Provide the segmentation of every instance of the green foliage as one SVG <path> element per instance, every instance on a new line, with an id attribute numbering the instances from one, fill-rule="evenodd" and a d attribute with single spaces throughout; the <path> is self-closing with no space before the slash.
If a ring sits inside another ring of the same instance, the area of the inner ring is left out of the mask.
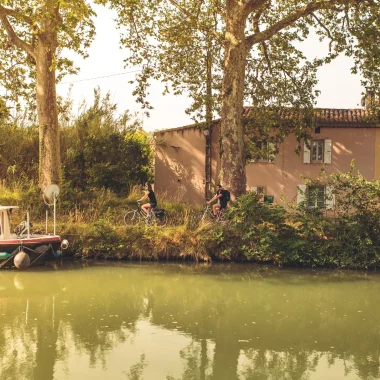
<path id="1" fill-rule="evenodd" d="M 148 134 L 139 128 L 139 123 L 127 111 L 121 116 L 115 116 L 116 110 L 116 105 L 111 103 L 109 93 L 102 97 L 98 89 L 95 89 L 94 104 L 87 109 L 85 103 L 79 115 L 72 115 L 72 104 L 69 99 L 62 105 L 61 122 L 63 126 L 61 133 L 62 167 L 63 177 L 61 205 L 65 213 L 72 209 L 79 210 L 83 207 L 101 211 L 113 205 L 107 203 L 111 197 L 99 189 L 103 188 L 117 194 L 126 196 L 135 185 L 139 185 L 152 180 L 152 172 L 153 152 Z M 12 119 L 6 114 L 0 121 L 0 137 L 2 144 L 0 151 L 0 175 L 4 194 L 7 190 L 11 198 L 3 197 L 5 204 L 12 199 L 12 191 L 16 193 L 28 193 L 31 189 L 35 190 L 38 179 L 38 127 L 34 125 L 30 126 L 24 126 L 21 119 Z M 18 202 L 21 198 L 16 196 L 14 200 Z"/>
<path id="2" fill-rule="evenodd" d="M 109 93 L 102 97 L 98 88 L 94 90 L 94 104 L 86 110 L 86 106 L 72 125 L 64 126 L 62 133 L 63 174 L 65 181 L 65 186 L 85 191 L 94 188 L 107 188 L 119 194 L 127 194 L 132 186 L 145 183 L 152 178 L 152 169 L 153 153 L 148 135 L 139 127 L 139 123 L 126 111 L 121 117 L 115 116 L 117 106 L 111 103 Z"/>
<path id="3" fill-rule="evenodd" d="M 95 14 L 90 5 L 84 0 L 69 1 L 65 0 L 44 0 L 37 2 L 33 0 L 12 0 L 0 2 L 0 86 L 8 90 L 6 99 L 14 103 L 19 110 L 24 101 L 33 107 L 35 101 L 36 59 L 39 41 L 52 41 L 52 45 L 60 52 L 69 49 L 86 58 L 86 50 L 93 40 L 95 33 L 93 18 Z M 61 80 L 64 75 L 76 73 L 78 70 L 74 65 L 73 61 L 55 51 L 52 51 L 52 69 L 57 70 L 57 79 Z M 14 33 L 14 37 L 10 38 L 10 33 Z"/>
<path id="4" fill-rule="evenodd" d="M 34 126 L 27 128 L 25 128 L 12 122 L 8 117 L 7 119 L 2 122 L 0 120 L 0 138 L 1 142 L 0 157 L 0 178 L 9 184 L 13 184 L 19 182 L 38 181 L 38 128 Z"/>
<path id="5" fill-rule="evenodd" d="M 334 186 L 335 209 L 329 211 L 329 217 L 325 217 L 327 210 L 307 207 L 307 201 L 299 207 L 292 205 L 286 209 L 278 205 L 267 204 L 254 192 L 238 198 L 231 206 L 226 215 L 228 223 L 205 223 L 198 220 L 189 225 L 183 214 L 190 215 L 189 208 L 171 207 L 171 219 L 176 221 L 176 226 L 160 229 L 131 227 L 121 236 L 132 235 L 137 239 L 136 244 L 141 243 L 146 251 L 139 249 L 139 257 L 148 259 L 164 257 L 168 258 L 190 257 L 196 260 L 227 260 L 238 261 L 271 262 L 281 265 L 297 265 L 310 267 L 323 266 L 338 268 L 377 268 L 380 264 L 380 217 L 379 213 L 380 181 L 369 182 L 365 180 L 353 165 L 348 173 L 328 176 L 324 173 L 315 181 L 307 180 L 308 185 L 319 184 Z M 126 257 L 134 257 L 131 251 Z M 135 228 L 139 231 L 139 236 L 134 232 Z"/>
<path id="6" fill-rule="evenodd" d="M 163 229 L 143 225 L 122 227 L 122 215 L 114 212 L 111 207 L 104 211 L 100 221 L 94 222 L 82 233 L 81 240 L 77 245 L 79 252 L 86 257 L 99 257 L 113 259 L 127 258 L 144 260 L 171 259 L 186 259 L 210 261 L 230 261 L 271 262 L 280 265 L 293 265 L 311 267 L 322 266 L 336 268 L 376 268 L 380 266 L 380 181 L 366 181 L 353 165 L 348 173 L 328 176 L 323 171 L 316 181 L 306 180 L 309 185 L 320 184 L 334 186 L 331 196 L 335 197 L 335 208 L 331 210 L 308 208 L 306 201 L 298 207 L 290 205 L 286 208 L 273 204 L 266 204 L 256 193 L 250 193 L 240 197 L 232 204 L 227 212 L 225 221 L 220 223 L 200 221 L 199 209 L 177 204 L 164 204 L 165 209 L 170 210 L 171 224 Z M 66 225 L 68 232 L 76 228 L 74 223 L 71 227 Z"/>
<path id="7" fill-rule="evenodd" d="M 329 212 L 330 217 L 326 219 L 325 210 L 308 209 L 306 202 L 298 209 L 294 219 L 297 223 L 299 232 L 306 237 L 309 244 L 301 247 L 301 253 L 308 253 L 306 262 L 315 265 L 328 265 L 340 267 L 359 267 L 364 268 L 378 266 L 380 261 L 380 234 L 380 181 L 369 181 L 364 178 L 352 162 L 349 172 L 342 174 L 333 174 L 329 176 L 323 171 L 318 179 L 305 181 L 310 185 L 325 185 L 333 190 L 328 196 L 333 198 L 333 208 Z"/>
<path id="8" fill-rule="evenodd" d="M 290 205 L 286 208 L 273 204 L 267 204 L 254 192 L 240 197 L 232 203 L 221 223 L 201 221 L 202 212 L 199 208 L 181 204 L 160 204 L 170 213 L 170 224 L 164 228 L 144 225 L 124 227 L 123 216 L 129 200 L 118 196 L 109 189 L 93 189 L 83 192 L 65 186 L 58 201 L 59 231 L 70 239 L 70 249 L 87 258 L 155 260 L 163 259 L 179 260 L 272 262 L 281 265 L 296 265 L 310 267 L 323 266 L 337 268 L 380 268 L 380 181 L 366 181 L 353 164 L 349 173 L 327 176 L 324 171 L 317 180 L 305 180 L 310 185 L 329 185 L 333 190 L 330 195 L 335 198 L 335 207 L 330 210 L 308 207 L 307 201 L 300 205 Z M 39 222 L 44 229 L 45 208 L 37 186 L 20 186 L 16 184 L 10 189 L 0 185 L 0 204 L 16 204 L 31 211 L 32 221 L 37 227 Z M 20 215 L 13 216 L 13 223 L 19 223 L 24 215 L 22 210 Z"/>
<path id="9" fill-rule="evenodd" d="M 243 255 L 247 259 L 257 261 L 275 261 L 282 255 L 287 248 L 287 244 L 294 234 L 294 229 L 287 225 L 287 213 L 285 209 L 276 205 L 268 205 L 262 201 L 260 197 L 255 193 L 249 193 L 240 197 L 233 204 L 228 211 L 228 216 L 232 220 L 229 226 L 238 236 L 239 246 Z"/>
<path id="10" fill-rule="evenodd" d="M 276 132 L 274 140 L 278 142 L 291 132 L 296 134 L 299 142 L 313 125 L 311 112 L 317 96 L 317 70 L 343 53 L 354 58 L 353 72 L 362 73 L 364 86 L 376 92 L 380 84 L 379 69 L 380 64 L 378 43 L 380 19 L 380 6 L 377 1 L 345 2 L 339 0 L 320 2 L 311 0 L 261 1 L 248 0 L 242 4 L 227 0 L 152 1 L 136 0 L 98 0 L 103 4 L 107 3 L 118 12 L 117 22 L 121 32 L 121 44 L 128 48 L 130 53 L 125 62 L 132 67 L 140 66 L 142 70 L 136 76 L 136 99 L 146 107 L 151 107 L 147 100 L 150 82 L 153 78 L 169 84 L 164 92 L 172 90 L 174 94 L 188 93 L 193 102 L 188 112 L 193 114 L 196 120 L 204 120 L 209 105 L 214 113 L 220 114 L 221 108 L 223 78 L 229 74 L 227 68 L 228 46 L 235 38 L 238 42 L 243 36 L 246 48 L 244 82 L 244 102 L 259 110 L 263 109 L 246 128 L 257 138 L 268 135 L 268 131 L 273 131 L 273 125 L 279 126 L 279 114 L 289 107 L 300 116 L 292 118 L 292 130 L 290 124 L 282 123 Z M 310 60 L 303 52 L 303 43 L 314 43 L 310 38 L 326 42 L 326 54 Z M 210 64 L 212 74 L 210 79 L 207 69 Z M 244 24 L 242 36 L 238 34 Z M 243 93 L 234 95 L 243 98 Z"/>

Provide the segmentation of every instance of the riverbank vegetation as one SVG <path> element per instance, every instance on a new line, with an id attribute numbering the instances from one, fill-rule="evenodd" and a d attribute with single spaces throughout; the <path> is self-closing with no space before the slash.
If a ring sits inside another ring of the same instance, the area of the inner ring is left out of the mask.
<path id="1" fill-rule="evenodd" d="M 326 195 L 332 208 L 309 208 L 311 199 L 317 194 L 303 194 L 303 201 L 296 205 L 294 199 L 274 205 L 267 204 L 254 192 L 240 197 L 230 207 L 222 223 L 201 220 L 202 208 L 171 202 L 158 193 L 159 206 L 166 209 L 171 219 L 165 228 L 148 226 L 143 223 L 136 226 L 125 226 L 123 216 L 127 209 L 136 207 L 136 200 L 142 196 L 142 185 L 152 177 L 153 145 L 149 135 L 140 129 L 138 121 L 126 111 L 121 117 L 115 116 L 116 106 L 110 100 L 110 95 L 103 96 L 95 89 L 94 103 L 89 106 L 83 105 L 77 115 L 73 115 L 71 100 L 61 101 L 61 143 L 63 179 L 58 204 L 58 232 L 70 240 L 71 254 L 86 258 L 150 260 L 183 260 L 275 263 L 279 265 L 321 266 L 345 268 L 375 268 L 380 266 L 380 181 L 367 182 L 352 163 L 349 173 L 328 175 L 324 172 L 315 181 L 304 179 L 311 189 L 323 186 L 331 190 Z M 0 136 L 4 144 L 0 154 L 0 205 L 19 205 L 22 211 L 11 216 L 13 226 L 25 219 L 25 211 L 29 210 L 34 229 L 45 231 L 45 219 L 47 207 L 42 201 L 38 181 L 38 127 L 22 118 L 12 118 L 3 114 L 0 126 Z"/>
<path id="2" fill-rule="evenodd" d="M 299 204 L 273 205 L 264 203 L 257 194 L 250 193 L 241 197 L 231 205 L 224 221 L 220 223 L 201 221 L 201 210 L 187 206 L 169 204 L 165 205 L 172 217 L 171 225 L 164 228 L 144 226 L 121 226 L 113 217 L 120 217 L 115 214 L 92 223 L 87 231 L 81 231 L 81 256 L 88 257 L 142 259 L 167 259 L 274 263 L 280 266 L 285 265 L 314 267 L 323 266 L 338 268 L 377 268 L 380 264 L 380 181 L 371 182 L 366 181 L 353 165 L 348 173 L 328 176 L 323 171 L 317 181 L 306 180 L 309 185 L 325 183 L 334 189 L 330 196 L 334 198 L 335 208 L 327 218 L 325 209 L 309 208 L 307 200 Z"/>
<path id="3" fill-rule="evenodd" d="M 127 208 L 136 208 L 136 201 L 142 194 L 142 187 L 134 186 L 125 196 L 105 188 L 90 188 L 75 195 L 66 190 L 60 197 L 58 206 L 59 220 L 58 231 L 71 242 L 71 254 L 84 258 L 93 258 L 111 260 L 180 260 L 273 263 L 279 266 L 285 265 L 311 267 L 356 268 L 364 269 L 380 267 L 380 181 L 367 182 L 353 165 L 348 173 L 328 176 L 323 171 L 317 181 L 305 180 L 310 185 L 325 184 L 334 189 L 329 196 L 334 198 L 334 209 L 310 208 L 308 200 L 314 194 L 306 194 L 305 201 L 298 204 L 290 203 L 279 205 L 266 204 L 256 193 L 249 193 L 239 198 L 231 205 L 222 222 L 202 221 L 203 208 L 188 205 L 161 201 L 159 205 L 167 210 L 171 222 L 164 228 L 149 226 L 144 223 L 134 226 L 125 226 L 123 216 Z M 0 204 L 16 203 L 28 207 L 35 223 L 33 228 L 45 229 L 45 209 L 39 198 L 38 190 L 31 187 L 28 191 L 10 190 L 3 186 L 0 190 Z M 14 215 L 15 221 L 23 215 Z"/>

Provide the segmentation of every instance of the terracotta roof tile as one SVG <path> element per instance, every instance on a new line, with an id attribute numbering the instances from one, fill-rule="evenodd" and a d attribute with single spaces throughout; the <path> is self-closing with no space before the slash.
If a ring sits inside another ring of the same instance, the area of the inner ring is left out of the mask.
<path id="1" fill-rule="evenodd" d="M 380 128 L 380 120 L 377 121 L 371 120 L 370 111 L 365 109 L 342 109 L 320 108 L 316 108 L 314 112 L 316 120 L 316 124 L 321 127 L 338 128 Z M 175 128 L 156 131 L 155 134 L 159 134 L 168 131 L 177 131 L 185 129 L 196 128 L 202 129 L 204 123 L 199 123 Z M 290 109 L 284 109 L 279 112 L 279 116 L 281 119 L 290 120 L 298 114 Z M 254 117 L 256 107 L 244 107 L 243 112 L 243 118 L 248 119 Z M 219 119 L 213 121 L 214 124 L 221 120 Z"/>
<path id="2" fill-rule="evenodd" d="M 317 108 L 314 110 L 317 126 L 342 127 L 380 127 L 380 121 L 375 122 L 371 117 L 370 111 L 363 109 L 339 109 L 321 108 Z M 287 120 L 291 119 L 297 115 L 296 111 L 290 109 L 286 110 L 281 110 L 279 114 L 280 118 Z M 245 107 L 243 113 L 243 117 L 247 119 L 254 116 L 255 111 L 255 107 Z"/>

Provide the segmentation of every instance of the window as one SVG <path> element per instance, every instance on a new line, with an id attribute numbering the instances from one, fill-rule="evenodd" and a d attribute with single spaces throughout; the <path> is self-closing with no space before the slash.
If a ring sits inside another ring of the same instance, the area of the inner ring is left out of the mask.
<path id="1" fill-rule="evenodd" d="M 301 204 L 309 208 L 324 208 L 327 210 L 334 210 L 335 206 L 335 195 L 332 186 L 328 185 L 324 186 L 322 185 L 318 185 L 308 186 L 304 184 L 297 185 L 297 204 Z"/>
<path id="2" fill-rule="evenodd" d="M 258 158 L 258 162 L 268 162 L 269 158 L 268 151 L 268 141 L 258 141 L 257 144 L 258 149 L 260 149 L 261 153 L 259 157 Z"/>
<path id="3" fill-rule="evenodd" d="M 325 206 L 325 187 L 323 186 L 309 186 L 307 189 L 307 203 L 309 208 L 324 208 Z"/>
<path id="4" fill-rule="evenodd" d="M 254 162 L 256 161 L 259 162 L 275 163 L 276 153 L 276 149 L 274 144 L 265 140 L 261 141 L 257 141 L 256 144 L 257 148 L 260 150 L 260 154 L 257 156 L 257 160 L 252 161 Z"/>
<path id="5" fill-rule="evenodd" d="M 254 192 L 255 192 L 259 195 L 264 195 L 266 193 L 265 188 L 266 187 L 260 186 L 256 187 L 251 187 L 251 191 Z"/>
<path id="6" fill-rule="evenodd" d="M 311 146 L 311 162 L 314 163 L 323 163 L 324 161 L 324 140 L 313 140 Z"/>
<path id="7" fill-rule="evenodd" d="M 332 140 L 328 139 L 323 139 L 325 140 L 319 139 L 321 140 L 313 140 L 308 144 L 304 141 L 303 163 L 311 164 L 312 163 L 327 164 L 331 164 L 332 160 Z"/>

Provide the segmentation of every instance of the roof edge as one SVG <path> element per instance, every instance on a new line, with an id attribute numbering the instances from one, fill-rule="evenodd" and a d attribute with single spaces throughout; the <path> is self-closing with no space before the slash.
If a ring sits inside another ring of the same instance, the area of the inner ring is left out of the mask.
<path id="1" fill-rule="evenodd" d="M 380 128 L 380 123 L 362 120 L 348 121 L 350 120 L 317 120 L 317 124 L 319 127 L 340 128 Z M 163 134 L 169 132 L 173 132 L 186 130 L 193 129 L 201 129 L 207 122 L 199 122 L 201 123 L 196 123 L 179 127 L 173 128 L 164 129 L 153 132 L 153 135 L 158 135 Z M 360 108 L 359 108 L 315 108 L 316 114 L 317 119 L 318 117 L 318 111 L 341 112 L 350 112 L 354 111 L 361 112 L 366 111 Z M 250 106 L 243 107 L 243 118 L 248 118 L 244 116 L 244 112 L 245 114 L 256 107 Z M 221 121 L 221 117 L 212 121 L 212 126 Z"/>

